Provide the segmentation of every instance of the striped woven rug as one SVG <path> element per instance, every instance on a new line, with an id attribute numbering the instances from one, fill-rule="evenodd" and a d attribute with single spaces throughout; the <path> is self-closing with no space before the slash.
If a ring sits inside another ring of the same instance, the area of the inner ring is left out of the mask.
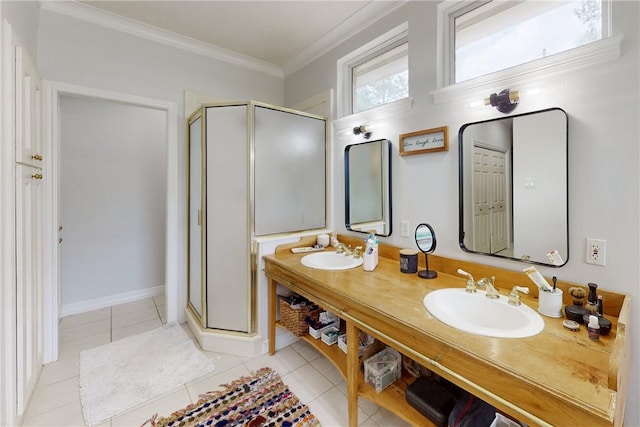
<path id="1" fill-rule="evenodd" d="M 318 427 L 320 423 L 305 404 L 302 404 L 283 382 L 277 372 L 265 366 L 249 377 L 242 377 L 229 384 L 221 385 L 225 388 L 221 391 L 210 392 L 200 396 L 199 401 L 166 417 L 160 417 L 156 414 L 145 424 L 153 427 L 176 426 L 204 426 L 227 427 L 235 426 L 258 427 L 294 427 Z"/>

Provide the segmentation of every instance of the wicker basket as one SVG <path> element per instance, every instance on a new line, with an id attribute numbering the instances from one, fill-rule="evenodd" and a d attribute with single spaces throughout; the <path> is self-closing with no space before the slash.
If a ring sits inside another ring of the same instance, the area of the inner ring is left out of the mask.
<path id="1" fill-rule="evenodd" d="M 309 334 L 309 324 L 305 321 L 308 317 L 312 323 L 318 321 L 321 309 L 315 305 L 313 310 L 308 306 L 297 309 L 293 309 L 288 302 L 279 298 L 280 319 L 279 321 L 280 325 L 287 329 L 295 335 L 298 336 L 303 336 Z"/>

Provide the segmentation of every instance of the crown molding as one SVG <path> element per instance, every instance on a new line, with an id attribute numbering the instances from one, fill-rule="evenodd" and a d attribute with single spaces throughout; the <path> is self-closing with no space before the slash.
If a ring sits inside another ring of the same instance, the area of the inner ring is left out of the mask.
<path id="1" fill-rule="evenodd" d="M 40 5 L 42 9 L 74 18 L 150 40 L 193 53 L 256 71 L 282 78 L 284 75 L 282 67 L 244 55 L 210 44 L 206 43 L 149 25 L 100 10 L 94 7 L 72 1 L 41 1 Z"/>
<path id="2" fill-rule="evenodd" d="M 384 1 L 371 1 L 366 5 L 333 29 L 320 39 L 298 54 L 286 63 L 283 67 L 284 76 L 287 76 L 299 70 L 337 46 L 355 35 L 363 29 L 391 13 L 406 3 L 409 0 L 401 0 L 392 2 Z"/>

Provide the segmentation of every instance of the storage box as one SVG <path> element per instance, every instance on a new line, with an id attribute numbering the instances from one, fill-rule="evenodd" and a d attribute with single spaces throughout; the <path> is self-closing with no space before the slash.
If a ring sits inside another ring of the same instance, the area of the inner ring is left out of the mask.
<path id="1" fill-rule="evenodd" d="M 456 403 L 456 396 L 445 386 L 436 381 L 433 377 L 420 377 L 406 388 L 405 396 L 408 403 L 419 411 L 423 415 L 433 422 L 438 427 L 446 427 L 452 410 Z"/>
<path id="2" fill-rule="evenodd" d="M 362 356 L 367 349 L 373 344 L 374 338 L 364 332 L 360 332 L 358 356 Z M 347 349 L 346 334 L 341 334 L 338 339 L 338 345 L 341 350 L 345 353 L 347 353 Z"/>
<path id="3" fill-rule="evenodd" d="M 495 418 L 490 426 L 491 427 L 521 427 L 521 424 L 518 423 L 506 417 L 499 413 L 496 413 L 496 414 Z"/>
<path id="4" fill-rule="evenodd" d="M 340 332 L 338 328 L 334 327 L 330 327 L 321 334 L 321 338 L 324 343 L 328 345 L 332 345 L 336 343 L 340 334 Z"/>
<path id="5" fill-rule="evenodd" d="M 323 324 L 319 321 L 313 323 L 309 325 L 309 333 L 313 338 L 317 339 L 321 338 L 322 333 L 332 327 L 339 329 L 340 325 L 340 318 L 332 322 L 327 324 Z"/>
<path id="6" fill-rule="evenodd" d="M 309 334 L 309 324 L 318 321 L 321 310 L 320 308 L 314 305 L 292 308 L 288 301 L 281 298 L 279 300 L 280 317 L 279 321 L 280 325 L 287 329 L 297 336 L 303 336 Z"/>
<path id="7" fill-rule="evenodd" d="M 388 347 L 364 361 L 365 371 L 365 380 L 375 388 L 376 392 L 380 392 L 401 377 L 401 356 L 399 352 L 389 347 Z"/>

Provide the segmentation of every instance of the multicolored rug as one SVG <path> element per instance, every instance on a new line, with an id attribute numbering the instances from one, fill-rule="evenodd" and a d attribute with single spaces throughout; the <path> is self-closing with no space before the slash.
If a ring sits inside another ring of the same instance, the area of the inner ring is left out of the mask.
<path id="1" fill-rule="evenodd" d="M 239 378 L 230 384 L 223 384 L 224 390 L 212 392 L 201 395 L 198 402 L 176 412 L 167 417 L 160 417 L 156 414 L 145 424 L 153 427 L 194 426 L 230 427 L 234 426 L 257 427 L 313 427 L 320 426 L 320 423 L 305 404 L 302 404 L 283 382 L 277 372 L 266 367 L 259 370 L 251 376 Z"/>

